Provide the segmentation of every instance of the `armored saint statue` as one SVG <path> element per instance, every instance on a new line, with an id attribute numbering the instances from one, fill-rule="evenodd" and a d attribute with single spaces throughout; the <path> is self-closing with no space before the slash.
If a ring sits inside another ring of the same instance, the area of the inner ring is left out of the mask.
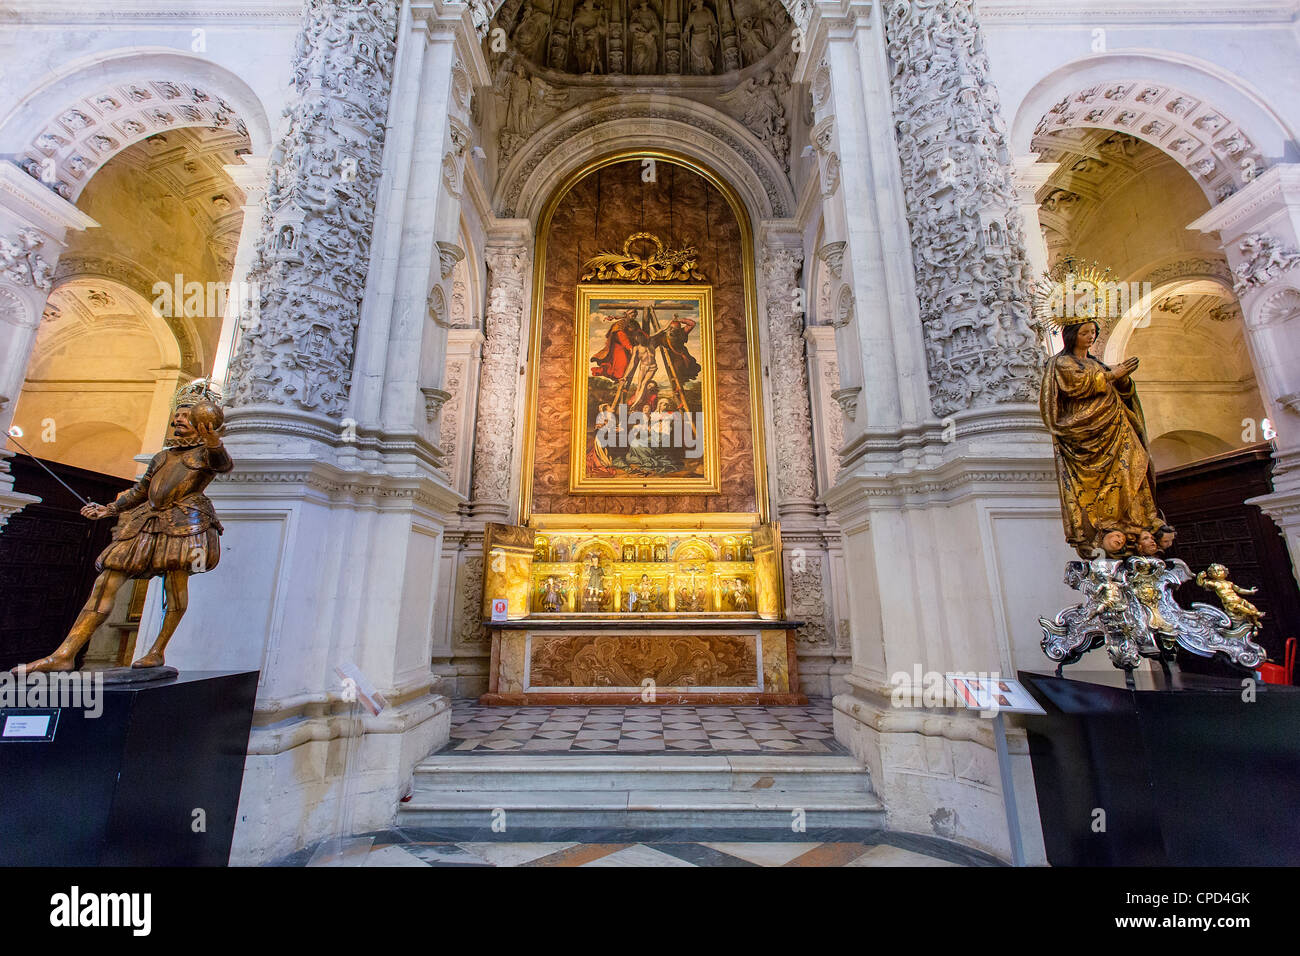
<path id="1" fill-rule="evenodd" d="M 1132 376 L 1139 363 L 1134 357 L 1112 368 L 1088 353 L 1100 330 L 1096 322 L 1088 321 L 1063 327 L 1064 346 L 1047 364 L 1040 390 L 1040 411 L 1053 439 L 1066 540 L 1086 557 L 1107 539 L 1107 551 L 1121 533 L 1127 542 L 1117 551 L 1132 551 L 1143 531 L 1154 533 L 1163 527 L 1154 502 L 1154 467 L 1148 450 L 1144 418 Z"/>
<path id="2" fill-rule="evenodd" d="M 179 391 L 170 423 L 172 439 L 154 456 L 141 478 L 109 505 L 89 503 L 80 512 L 89 519 L 117 518 L 111 541 L 96 561 L 98 574 L 86 603 L 61 645 L 49 656 L 24 666 L 27 671 L 73 671 L 76 657 L 111 611 L 118 591 L 129 579 L 164 577 L 165 614 L 161 629 L 150 651 L 131 665 L 136 668 L 162 667 L 165 649 L 187 608 L 188 576 L 216 568 L 220 558 L 220 535 L 223 530 L 210 500 L 202 492 L 217 474 L 231 471 L 233 464 L 218 435 L 225 417 L 206 381 L 200 379 Z"/>

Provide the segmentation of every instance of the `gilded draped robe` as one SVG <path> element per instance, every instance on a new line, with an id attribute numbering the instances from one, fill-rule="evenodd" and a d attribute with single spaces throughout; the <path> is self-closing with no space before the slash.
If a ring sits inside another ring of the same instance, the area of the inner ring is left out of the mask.
<path id="1" fill-rule="evenodd" d="M 1154 471 L 1146 445 L 1145 422 L 1132 379 L 1112 383 L 1105 377 L 1110 368 L 1090 355 L 1082 359 L 1072 354 L 1058 354 L 1048 362 L 1040 392 L 1040 410 L 1053 438 L 1066 539 L 1074 548 L 1094 546 L 1098 532 L 1116 529 L 1132 536 L 1160 525 L 1154 499 Z"/>

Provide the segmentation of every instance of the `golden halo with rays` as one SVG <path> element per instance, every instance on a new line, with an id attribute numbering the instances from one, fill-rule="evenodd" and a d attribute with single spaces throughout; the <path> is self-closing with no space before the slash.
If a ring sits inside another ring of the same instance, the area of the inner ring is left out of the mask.
<path id="1" fill-rule="evenodd" d="M 1117 287 L 1116 277 L 1110 267 L 1103 267 L 1095 261 L 1085 262 L 1067 254 L 1037 280 L 1033 287 L 1035 321 L 1043 331 L 1061 330 L 1070 325 L 1095 322 L 1104 330 L 1117 316 L 1110 315 L 1108 305 L 1111 298 L 1111 290 Z"/>

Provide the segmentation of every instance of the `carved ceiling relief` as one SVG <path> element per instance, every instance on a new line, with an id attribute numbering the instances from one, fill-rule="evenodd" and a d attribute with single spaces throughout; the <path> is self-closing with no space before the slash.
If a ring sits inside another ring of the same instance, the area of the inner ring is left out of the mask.
<path id="1" fill-rule="evenodd" d="M 1131 80 L 1121 80 L 1100 84 L 1064 97 L 1041 119 L 1035 131 L 1036 138 L 1079 127 L 1113 130 L 1155 145 L 1188 169 L 1213 201 L 1222 201 L 1266 169 L 1266 160 L 1244 132 L 1212 104 L 1168 86 Z"/>
<path id="2" fill-rule="evenodd" d="M 561 112 L 609 95 L 613 87 L 642 90 L 635 77 L 656 77 L 655 85 L 718 108 L 741 122 L 789 173 L 791 76 L 795 55 L 791 48 L 792 25 L 779 0 L 670 0 L 666 8 L 659 0 L 509 0 L 501 7 L 485 45 L 494 67 L 500 160 L 507 162 L 531 135 Z"/>
<path id="3" fill-rule="evenodd" d="M 73 202 L 97 169 L 125 147 L 163 132 L 184 127 L 199 127 L 216 136 L 224 135 L 230 140 L 237 155 L 249 152 L 247 129 L 230 104 L 213 93 L 191 85 L 167 80 L 141 80 L 111 87 L 73 103 L 47 123 L 25 151 L 13 158 L 19 167 L 62 197 Z"/>

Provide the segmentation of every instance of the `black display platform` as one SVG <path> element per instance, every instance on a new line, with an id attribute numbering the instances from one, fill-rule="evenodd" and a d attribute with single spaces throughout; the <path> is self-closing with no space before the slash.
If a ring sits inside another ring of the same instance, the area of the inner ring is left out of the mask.
<path id="1" fill-rule="evenodd" d="M 1221 866 L 1300 865 L 1300 688 L 1255 683 L 1255 702 L 1244 702 L 1241 680 L 1136 671 L 1136 689 L 1125 688 L 1123 670 L 1068 672 L 1065 678 L 1023 671 L 1018 676 L 1048 713 L 1025 718 L 1048 862 L 1055 866 L 1131 866 L 1190 865 Z M 1104 811 L 1105 832 L 1095 832 L 1096 810 Z"/>
<path id="2" fill-rule="evenodd" d="M 259 672 L 192 672 L 144 685 L 103 685 L 102 713 L 93 719 L 83 707 L 4 709 L 2 717 L 57 713 L 50 740 L 0 738 L 0 865 L 55 866 L 224 866 L 228 861 L 238 806 Z M 204 831 L 195 831 L 196 810 L 203 810 Z"/>

